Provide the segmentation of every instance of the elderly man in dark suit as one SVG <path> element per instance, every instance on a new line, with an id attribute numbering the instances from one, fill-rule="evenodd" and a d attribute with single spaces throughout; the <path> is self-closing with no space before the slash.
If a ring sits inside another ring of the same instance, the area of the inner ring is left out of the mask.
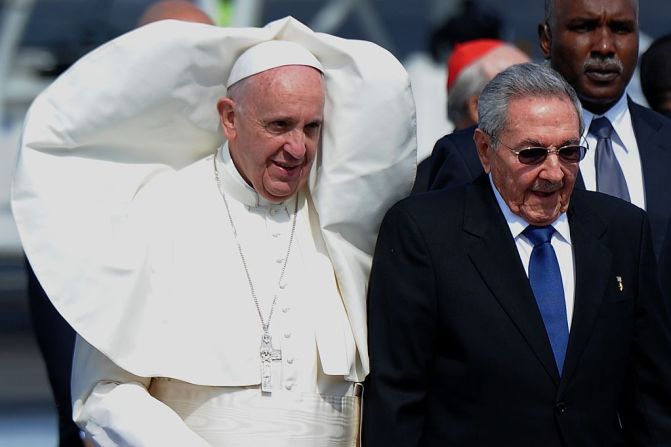
<path id="1" fill-rule="evenodd" d="M 539 41 L 543 53 L 553 67 L 574 87 L 583 106 L 584 134 L 590 149 L 582 162 L 576 186 L 581 189 L 596 190 L 620 197 L 646 210 L 650 219 L 655 253 L 659 255 L 671 214 L 671 203 L 666 194 L 671 188 L 671 121 L 659 114 L 634 103 L 625 95 L 625 89 L 635 69 L 638 52 L 638 0 L 545 0 L 545 20 L 539 26 Z M 432 156 L 438 166 L 433 166 L 429 189 L 438 189 L 468 182 L 477 176 L 470 167 L 475 166 L 476 156 L 473 144 L 465 136 L 454 133 L 438 140 Z"/>
<path id="2" fill-rule="evenodd" d="M 581 107 L 574 91 L 553 69 L 533 64 L 520 64 L 501 72 L 483 91 L 479 104 L 480 124 L 474 135 L 478 156 L 486 173 L 469 185 L 407 197 L 392 208 L 383 221 L 375 253 L 369 289 L 369 350 L 371 367 L 364 408 L 364 441 L 367 446 L 415 446 L 488 447 L 497 445 L 522 447 L 597 446 L 671 446 L 671 337 L 669 319 L 657 285 L 655 264 L 646 212 L 624 201 L 604 194 L 573 189 L 585 148 L 580 144 L 583 129 Z"/>

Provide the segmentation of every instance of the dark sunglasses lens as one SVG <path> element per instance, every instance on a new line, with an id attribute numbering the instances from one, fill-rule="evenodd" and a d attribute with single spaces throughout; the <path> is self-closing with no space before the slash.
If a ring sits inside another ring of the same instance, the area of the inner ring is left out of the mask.
<path id="1" fill-rule="evenodd" d="M 547 149 L 538 147 L 534 147 L 521 150 L 518 155 L 518 159 L 521 163 L 531 165 L 540 163 L 547 157 L 548 153 Z"/>
<path id="2" fill-rule="evenodd" d="M 580 146 L 567 146 L 562 148 L 558 151 L 558 155 L 563 161 L 573 163 L 578 162 L 582 159 L 584 155 L 583 148 Z"/>

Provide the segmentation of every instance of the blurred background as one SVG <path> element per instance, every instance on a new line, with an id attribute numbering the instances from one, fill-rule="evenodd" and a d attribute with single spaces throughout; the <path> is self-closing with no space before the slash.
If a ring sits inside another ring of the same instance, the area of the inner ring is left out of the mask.
<path id="1" fill-rule="evenodd" d="M 35 341 L 27 300 L 27 279 L 22 249 L 9 206 L 10 186 L 24 117 L 32 100 L 61 73 L 80 57 L 105 42 L 136 27 L 142 14 L 154 0 L 0 0 L 0 446 L 54 446 L 58 444 L 57 422 L 43 361 Z M 405 65 L 410 75 L 417 104 L 418 142 L 418 158 L 422 159 L 429 155 L 435 141 L 453 128 L 446 118 L 445 61 L 454 43 L 474 37 L 497 37 L 515 44 L 537 62 L 542 57 L 537 44 L 536 27 L 543 14 L 543 0 L 413 0 L 193 0 L 221 26 L 258 26 L 290 14 L 313 29 L 349 38 L 371 40 L 388 49 Z M 640 0 L 641 54 L 652 40 L 671 31 L 671 3 L 667 0 Z M 645 104 L 636 76 L 628 91 L 636 101 Z"/>

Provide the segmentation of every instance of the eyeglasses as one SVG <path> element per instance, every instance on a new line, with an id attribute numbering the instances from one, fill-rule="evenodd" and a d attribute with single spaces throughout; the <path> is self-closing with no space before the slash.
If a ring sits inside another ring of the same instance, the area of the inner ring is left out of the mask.
<path id="1" fill-rule="evenodd" d="M 551 149 L 543 147 L 530 147 L 519 149 L 515 149 L 511 147 L 499 140 L 496 140 L 517 156 L 519 162 L 526 165 L 536 165 L 542 163 L 551 153 L 555 153 L 561 162 L 568 163 L 577 163 L 583 159 L 588 149 L 586 141 L 584 145 L 568 145 L 555 149 Z"/>

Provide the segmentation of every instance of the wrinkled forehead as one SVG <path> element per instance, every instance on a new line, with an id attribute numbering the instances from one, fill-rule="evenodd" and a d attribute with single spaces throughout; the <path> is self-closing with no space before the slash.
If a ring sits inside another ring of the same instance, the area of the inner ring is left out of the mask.
<path id="1" fill-rule="evenodd" d="M 549 135 L 554 135 L 560 128 L 564 131 L 570 130 L 573 135 L 572 138 L 579 139 L 582 132 L 582 116 L 579 112 L 570 98 L 564 94 L 553 94 L 526 95 L 518 96 L 510 99 L 505 114 L 501 134 L 521 130 L 526 133 L 529 129 L 542 129 L 549 131 Z"/>
<path id="2" fill-rule="evenodd" d="M 281 67 L 290 66 L 302 66 L 311 67 L 323 74 L 323 70 L 322 66 L 316 57 L 308 50 L 304 47 L 296 43 L 287 41 L 277 40 L 271 40 L 253 46 L 246 50 L 238 57 L 231 70 L 230 74 L 226 83 L 226 87 L 230 87 L 239 81 L 258 74 Z"/>
<path id="3" fill-rule="evenodd" d="M 639 10 L 639 0 L 546 0 L 546 19 L 557 18 L 557 15 L 561 15 L 564 19 L 571 15 L 589 13 L 594 14 L 605 13 L 614 13 L 612 12 L 622 13 L 631 10 L 635 20 L 638 20 Z"/>
<path id="4" fill-rule="evenodd" d="M 288 111 L 295 107 L 313 106 L 322 111 L 324 106 L 326 94 L 326 86 L 323 75 L 320 71 L 310 66 L 298 65 L 285 65 L 278 67 L 272 68 L 245 78 L 234 84 L 229 90 L 229 97 L 245 108 L 257 110 L 274 109 L 278 108 L 282 110 Z"/>

